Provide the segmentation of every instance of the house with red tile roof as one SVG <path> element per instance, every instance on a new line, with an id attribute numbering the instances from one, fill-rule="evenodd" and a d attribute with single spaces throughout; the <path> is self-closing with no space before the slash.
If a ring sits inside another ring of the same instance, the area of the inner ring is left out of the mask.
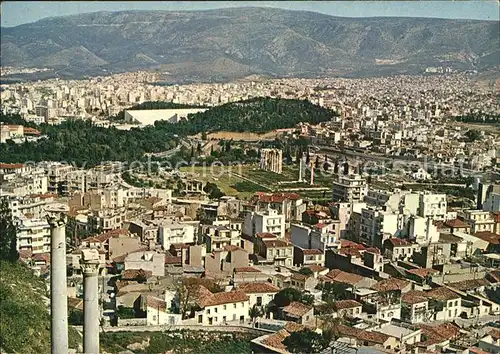
<path id="1" fill-rule="evenodd" d="M 334 307 L 339 317 L 349 316 L 352 317 L 358 316 L 361 314 L 362 310 L 362 305 L 360 302 L 353 300 L 341 300 L 339 301 L 335 301 L 334 303 Z"/>
<path id="2" fill-rule="evenodd" d="M 213 293 L 203 286 L 199 286 L 199 290 L 196 297 L 195 302 L 199 306 L 200 310 L 194 312 L 194 320 L 197 325 L 222 325 L 230 322 L 242 324 L 249 320 L 249 311 L 250 307 L 249 296 L 244 292 L 240 290 L 235 290 L 224 292 Z"/>
<path id="3" fill-rule="evenodd" d="M 428 307 L 429 298 L 427 296 L 423 291 L 412 290 L 402 295 L 402 319 L 408 321 L 413 324 L 426 322 L 430 320 L 432 315 L 429 310 Z"/>
<path id="4" fill-rule="evenodd" d="M 383 248 L 383 252 L 385 256 L 393 261 L 403 260 L 406 261 L 410 260 L 414 252 L 418 245 L 412 243 L 407 240 L 399 238 L 394 237 L 384 241 Z"/>
<path id="5" fill-rule="evenodd" d="M 292 266 L 293 260 L 293 254 L 294 248 L 293 244 L 283 239 L 277 239 L 273 240 L 256 238 L 254 245 L 255 249 L 255 253 L 257 257 L 256 262 L 259 264 L 269 264 L 279 266 L 284 266 L 288 267 Z"/>
<path id="6" fill-rule="evenodd" d="M 444 323 L 436 325 L 430 325 L 420 324 L 419 326 L 422 331 L 422 335 L 423 339 L 422 342 L 418 343 L 418 347 L 423 349 L 429 352 L 436 352 L 448 345 L 452 339 L 457 338 L 460 334 L 460 328 L 455 325 L 451 323 Z"/>
<path id="7" fill-rule="evenodd" d="M 449 228 L 451 233 L 453 233 L 456 231 L 458 231 L 466 233 L 470 233 L 471 228 L 471 224 L 467 223 L 460 219 L 456 218 L 457 219 L 446 220 L 444 223 L 445 226 Z"/>
<path id="8" fill-rule="evenodd" d="M 438 287 L 426 292 L 425 291 L 426 296 L 431 299 L 440 304 L 434 311 L 433 320 L 438 321 L 451 321 L 460 316 L 461 312 L 462 300 L 460 295 L 446 287 Z"/>
<path id="9" fill-rule="evenodd" d="M 287 306 L 282 309 L 282 315 L 285 320 L 292 321 L 300 324 L 304 324 L 314 318 L 314 307 L 304 304 L 300 302 L 292 302 Z"/>
<path id="10" fill-rule="evenodd" d="M 248 295 L 249 299 L 249 304 L 250 308 L 254 306 L 265 307 L 274 299 L 275 294 L 279 292 L 281 289 L 269 282 L 252 282 L 248 283 L 244 283 L 238 284 L 236 289 L 241 291 Z"/>
<path id="11" fill-rule="evenodd" d="M 146 320 L 147 325 L 151 326 L 176 325 L 180 325 L 182 321 L 182 315 L 173 313 L 170 312 L 170 304 L 160 298 L 149 295 L 150 296 L 146 296 L 145 306 L 146 308 Z"/>
<path id="12" fill-rule="evenodd" d="M 392 337 L 385 334 L 347 326 L 341 324 L 334 327 L 334 331 L 340 338 L 345 337 L 353 339 L 357 342 L 357 345 L 362 346 L 360 345 L 379 347 L 387 349 L 395 349 L 399 341 Z"/>

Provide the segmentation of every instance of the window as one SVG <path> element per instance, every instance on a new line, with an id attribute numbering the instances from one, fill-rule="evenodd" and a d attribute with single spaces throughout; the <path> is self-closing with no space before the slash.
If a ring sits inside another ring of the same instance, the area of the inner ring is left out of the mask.
<path id="1" fill-rule="evenodd" d="M 237 304 L 235 302 L 233 305 L 233 308 L 237 309 L 235 308 L 237 308 Z"/>
<path id="2" fill-rule="evenodd" d="M 153 315 L 153 321 L 156 321 L 156 315 Z"/>
<path id="3" fill-rule="evenodd" d="M 244 302 L 241 302 L 241 306 L 244 307 Z"/>
<path id="4" fill-rule="evenodd" d="M 458 300 L 455 301 L 455 306 L 458 306 Z"/>
<path id="5" fill-rule="evenodd" d="M 236 314 L 235 315 L 234 313 L 232 318 L 234 322 L 236 319 Z"/>
<path id="6" fill-rule="evenodd" d="M 262 306 L 262 298 L 263 297 L 259 296 L 258 295 L 257 300 L 256 302 L 257 306 Z"/>
<path id="7" fill-rule="evenodd" d="M 210 315 L 210 309 L 207 309 L 207 314 Z"/>
<path id="8" fill-rule="evenodd" d="M 214 309 L 215 314 L 216 313 L 218 313 L 218 309 L 216 306 Z"/>
<path id="9" fill-rule="evenodd" d="M 226 310 L 227 308 L 227 306 L 225 305 L 223 305 L 223 310 Z"/>

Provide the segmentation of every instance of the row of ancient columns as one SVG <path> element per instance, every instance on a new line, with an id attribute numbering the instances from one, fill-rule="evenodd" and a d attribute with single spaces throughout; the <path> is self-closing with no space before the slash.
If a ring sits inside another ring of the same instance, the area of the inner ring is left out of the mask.
<path id="1" fill-rule="evenodd" d="M 67 354 L 69 349 L 68 340 L 68 312 L 66 260 L 66 236 L 65 221 L 61 218 L 50 217 L 48 220 L 51 230 L 51 269 L 50 273 L 51 283 L 51 342 L 52 354 Z M 84 316 L 83 339 L 83 348 L 85 354 L 99 354 L 99 323 L 100 319 L 98 297 L 99 299 L 98 284 L 99 258 L 98 251 L 93 249 L 85 249 L 82 256 L 81 264 L 84 280 Z"/>

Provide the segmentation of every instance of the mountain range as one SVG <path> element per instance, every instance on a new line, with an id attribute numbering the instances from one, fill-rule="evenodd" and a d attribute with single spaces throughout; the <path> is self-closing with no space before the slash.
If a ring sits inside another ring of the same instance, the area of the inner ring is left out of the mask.
<path id="1" fill-rule="evenodd" d="M 54 69 L 44 75 L 71 77 L 143 69 L 152 69 L 166 74 L 166 80 L 205 80 L 212 81 L 232 79 L 252 75 L 313 77 L 339 75 L 355 76 L 386 75 L 401 73 L 421 73 L 427 66 L 449 66 L 461 70 L 487 70 L 500 64 L 499 22 L 495 21 L 451 20 L 428 18 L 397 18 L 393 17 L 353 18 L 335 17 L 314 12 L 294 11 L 271 8 L 250 8 L 246 7 L 203 11 L 170 12 L 166 11 L 130 11 L 89 13 L 69 16 L 48 18 L 32 23 L 1 29 L 1 66 L 45 67 Z"/>

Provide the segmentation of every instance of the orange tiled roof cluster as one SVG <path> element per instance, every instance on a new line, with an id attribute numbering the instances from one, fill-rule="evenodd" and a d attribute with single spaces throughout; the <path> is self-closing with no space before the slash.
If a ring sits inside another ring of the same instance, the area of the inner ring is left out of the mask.
<path id="1" fill-rule="evenodd" d="M 354 338 L 364 342 L 374 343 L 379 344 L 383 344 L 390 338 L 388 335 L 376 332 L 372 332 L 356 328 L 343 325 L 337 325 L 336 330 L 343 336 Z"/>
<path id="2" fill-rule="evenodd" d="M 251 273 L 249 272 L 256 273 L 261 273 L 261 271 L 253 267 L 248 266 L 246 267 L 240 267 L 234 268 L 234 272 L 237 273 L 244 273 L 246 272 Z"/>
<path id="3" fill-rule="evenodd" d="M 162 300 L 151 296 L 147 296 L 146 300 L 146 304 L 148 308 L 149 307 L 162 311 L 166 311 L 167 307 L 167 303 L 166 302 Z"/>
<path id="4" fill-rule="evenodd" d="M 227 292 L 211 293 L 207 288 L 203 286 L 199 286 L 198 296 L 198 301 L 199 305 L 203 308 L 209 306 L 214 306 L 233 303 L 246 301 L 250 298 L 243 291 L 237 290 Z"/>
<path id="5" fill-rule="evenodd" d="M 424 278 L 429 275 L 432 274 L 438 273 L 438 271 L 434 269 L 430 268 L 417 268 L 415 269 L 411 269 L 406 271 L 407 273 L 419 276 L 420 278 Z"/>
<path id="6" fill-rule="evenodd" d="M 426 292 L 427 296 L 436 300 L 443 301 L 451 300 L 460 298 L 460 296 L 451 290 L 447 288 L 443 287 L 439 287 Z"/>
<path id="7" fill-rule="evenodd" d="M 472 290 L 483 286 L 487 286 L 491 284 L 490 283 L 489 281 L 483 278 L 481 279 L 475 279 L 465 280 L 448 284 L 448 286 L 449 286 L 462 291 Z"/>
<path id="8" fill-rule="evenodd" d="M 310 311 L 311 311 L 312 307 L 302 303 L 294 301 L 295 302 L 291 302 L 287 307 L 286 305 L 283 309 L 283 313 L 284 312 L 290 316 L 299 318 L 303 316 Z"/>
<path id="9" fill-rule="evenodd" d="M 324 278 L 323 277 L 324 281 L 328 281 L 328 280 L 336 282 L 341 283 L 347 284 L 352 286 L 355 285 L 364 279 L 362 276 L 356 274 L 345 272 L 341 270 L 337 269 L 334 269 L 325 275 L 326 279 Z"/>
<path id="10" fill-rule="evenodd" d="M 444 226 L 445 225 L 452 228 L 466 228 L 470 227 L 470 225 L 461 220 L 456 218 L 457 219 L 448 220 L 444 222 Z"/>
<path id="11" fill-rule="evenodd" d="M 310 265 L 303 267 L 309 269 L 313 272 L 320 272 L 328 269 L 328 268 L 318 265 L 317 265 L 313 264 L 315 265 Z"/>
<path id="12" fill-rule="evenodd" d="M 338 310 L 354 308 L 362 306 L 362 304 L 354 300 L 339 300 L 341 301 L 336 301 L 334 304 L 336 310 Z"/>
<path id="13" fill-rule="evenodd" d="M 390 278 L 390 279 L 383 280 L 378 282 L 371 287 L 371 289 L 381 292 L 394 291 L 402 290 L 410 284 L 406 281 L 401 279 L 394 278 Z"/>
<path id="14" fill-rule="evenodd" d="M 422 331 L 422 333 L 427 339 L 426 341 L 421 343 L 421 345 L 426 346 L 434 344 L 443 342 L 447 340 L 452 339 L 456 337 L 460 334 L 460 329 L 455 325 L 451 323 L 445 323 L 433 326 L 427 325 L 423 325 L 423 324 L 419 326 Z"/>
<path id="15" fill-rule="evenodd" d="M 280 288 L 279 288 L 272 284 L 268 282 L 251 282 L 249 283 L 243 283 L 238 285 L 238 289 L 242 291 L 247 294 L 264 293 L 276 293 L 280 291 Z"/>
<path id="16" fill-rule="evenodd" d="M 426 302 L 428 301 L 428 298 L 426 294 L 422 291 L 412 290 L 402 295 L 402 302 L 413 305 L 414 304 Z"/>
<path id="17" fill-rule="evenodd" d="M 121 278 L 124 280 L 135 280 L 138 278 L 143 277 L 148 278 L 152 277 L 152 271 L 140 269 L 128 269 L 122 272 Z"/>
<path id="18" fill-rule="evenodd" d="M 500 234 L 493 233 L 488 231 L 484 231 L 480 232 L 477 232 L 473 235 L 483 240 L 484 241 L 488 242 L 491 244 L 497 245 L 500 244 Z"/>

